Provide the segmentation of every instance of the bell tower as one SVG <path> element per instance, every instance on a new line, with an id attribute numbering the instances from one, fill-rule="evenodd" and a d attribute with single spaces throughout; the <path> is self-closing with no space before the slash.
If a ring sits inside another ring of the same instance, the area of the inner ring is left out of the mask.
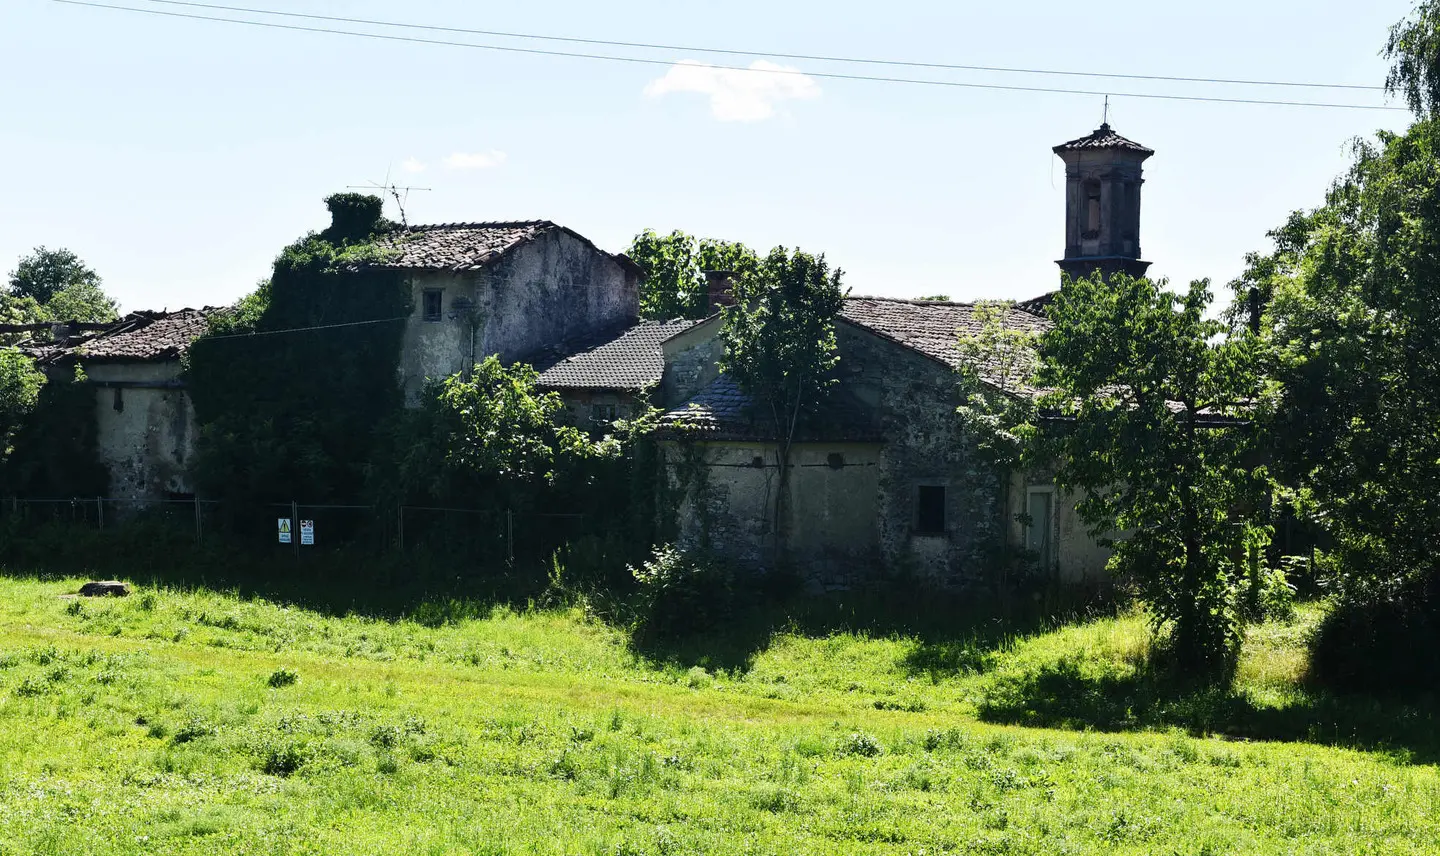
<path id="1" fill-rule="evenodd" d="M 1083 278 L 1098 270 L 1104 277 L 1119 272 L 1138 277 L 1144 275 L 1150 263 L 1140 259 L 1140 206 L 1143 162 L 1155 151 L 1116 134 L 1107 122 L 1088 136 L 1066 142 L 1052 149 L 1066 164 L 1066 214 L 1064 258 L 1058 262 L 1063 272 L 1074 278 Z"/>

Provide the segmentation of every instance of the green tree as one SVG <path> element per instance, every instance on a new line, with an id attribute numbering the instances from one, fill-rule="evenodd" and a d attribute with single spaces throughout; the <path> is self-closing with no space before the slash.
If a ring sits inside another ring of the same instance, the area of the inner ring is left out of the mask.
<path id="1" fill-rule="evenodd" d="M 1402 96 L 1417 116 L 1426 117 L 1433 116 L 1440 103 L 1440 6 L 1431 0 L 1417 4 L 1411 15 L 1391 28 L 1383 54 L 1392 64 L 1385 82 L 1387 93 Z"/>
<path id="2" fill-rule="evenodd" d="M 777 247 L 760 263 L 757 273 L 738 284 L 736 305 L 726 309 L 720 337 L 726 348 L 719 368 L 751 397 L 758 419 L 772 431 L 779 448 L 779 473 L 774 510 L 776 559 L 783 551 L 783 533 L 779 532 L 788 485 L 791 450 L 799 428 L 833 383 L 838 359 L 834 320 L 843 305 L 842 270 L 830 268 L 825 257 Z"/>
<path id="3" fill-rule="evenodd" d="M 109 297 L 97 284 L 86 282 L 78 282 L 66 286 L 55 293 L 43 307 L 45 314 L 55 321 L 76 321 L 90 323 L 103 323 L 116 320 L 118 316 L 116 301 Z"/>
<path id="4" fill-rule="evenodd" d="M 713 239 L 698 239 L 678 230 L 663 236 L 652 230 L 646 230 L 635 237 L 627 253 L 645 272 L 640 295 L 641 315 L 647 318 L 703 318 L 710 312 L 705 271 L 731 271 L 741 278 L 754 273 L 758 264 L 757 255 L 743 244 Z"/>
<path id="5" fill-rule="evenodd" d="M 1008 469 L 1019 464 L 1028 445 L 1034 439 L 1037 413 L 1035 379 L 1039 364 L 1038 352 L 1039 336 L 1032 323 L 1020 323 L 1012 301 L 981 301 L 973 305 L 978 331 L 959 336 L 958 348 L 961 359 L 957 369 L 963 401 L 958 410 L 962 427 L 975 441 L 977 446 L 997 464 Z"/>
<path id="6" fill-rule="evenodd" d="M 63 248 L 52 250 L 40 245 L 29 255 L 20 259 L 16 269 L 9 273 L 9 290 L 11 294 L 22 297 L 31 297 L 41 304 L 46 304 L 60 291 L 73 285 L 88 285 L 98 289 L 101 284 L 100 276 L 71 251 Z"/>
<path id="7" fill-rule="evenodd" d="M 0 349 L 0 470 L 10 456 L 14 436 L 33 411 L 44 383 L 44 377 L 35 367 L 33 360 L 12 348 Z"/>
<path id="8" fill-rule="evenodd" d="M 1135 581 L 1161 629 L 1169 629 L 1168 648 L 1176 668 L 1188 675 L 1223 678 L 1233 666 L 1243 632 L 1238 601 L 1251 559 L 1267 543 L 1268 483 L 1264 469 L 1254 464 L 1254 436 L 1247 423 L 1260 390 L 1256 340 L 1249 333 L 1223 338 L 1223 323 L 1205 317 L 1212 298 L 1207 281 L 1195 281 L 1183 296 L 1167 292 L 1161 282 L 1116 275 L 1067 281 L 1047 311 L 1054 326 L 1042 336 L 1038 382 L 1049 389 L 1042 401 L 1057 425 L 1033 453 L 1039 461 L 1058 461 L 1057 485 L 1083 495 L 1077 510 L 1096 535 L 1120 531 L 1110 563 L 1112 570 Z"/>

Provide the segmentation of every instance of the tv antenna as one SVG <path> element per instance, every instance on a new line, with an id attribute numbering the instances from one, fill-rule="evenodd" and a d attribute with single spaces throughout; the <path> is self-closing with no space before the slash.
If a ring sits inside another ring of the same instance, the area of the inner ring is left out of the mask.
<path id="1" fill-rule="evenodd" d="M 1108 125 L 1109 96 L 1105 95 L 1102 117 L 1102 125 Z"/>
<path id="2" fill-rule="evenodd" d="M 390 180 L 390 172 L 388 168 L 384 184 L 372 182 L 360 186 L 352 185 L 346 189 L 371 189 L 378 190 L 392 197 L 398 209 L 402 226 L 408 226 L 405 208 L 410 192 L 415 191 L 431 192 L 432 188 L 425 187 L 397 186 Z"/>

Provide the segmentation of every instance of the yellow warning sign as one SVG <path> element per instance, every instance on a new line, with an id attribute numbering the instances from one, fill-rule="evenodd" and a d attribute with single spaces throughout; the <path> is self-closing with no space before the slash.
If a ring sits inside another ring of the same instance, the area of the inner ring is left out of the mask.
<path id="1" fill-rule="evenodd" d="M 292 543 L 291 526 L 291 520 L 288 518 L 278 518 L 278 535 L 279 543 L 286 544 Z"/>

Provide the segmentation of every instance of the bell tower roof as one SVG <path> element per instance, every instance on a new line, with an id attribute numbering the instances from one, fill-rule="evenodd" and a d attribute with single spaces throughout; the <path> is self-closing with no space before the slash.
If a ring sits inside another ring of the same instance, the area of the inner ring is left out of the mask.
<path id="1" fill-rule="evenodd" d="M 1141 258 L 1140 237 L 1140 201 L 1144 162 L 1154 154 L 1153 150 L 1118 134 L 1105 122 L 1091 134 L 1053 147 L 1054 153 L 1066 163 L 1066 188 L 1065 253 L 1058 266 L 1070 277 L 1079 278 L 1098 272 L 1106 278 L 1115 272 L 1142 277 L 1150 264 Z"/>
<path id="2" fill-rule="evenodd" d="M 1078 151 L 1120 150 L 1136 153 L 1148 157 L 1154 154 L 1154 150 L 1126 138 L 1113 131 L 1108 123 L 1103 123 L 1098 129 L 1086 136 L 1057 145 L 1052 150 L 1057 154 Z"/>

